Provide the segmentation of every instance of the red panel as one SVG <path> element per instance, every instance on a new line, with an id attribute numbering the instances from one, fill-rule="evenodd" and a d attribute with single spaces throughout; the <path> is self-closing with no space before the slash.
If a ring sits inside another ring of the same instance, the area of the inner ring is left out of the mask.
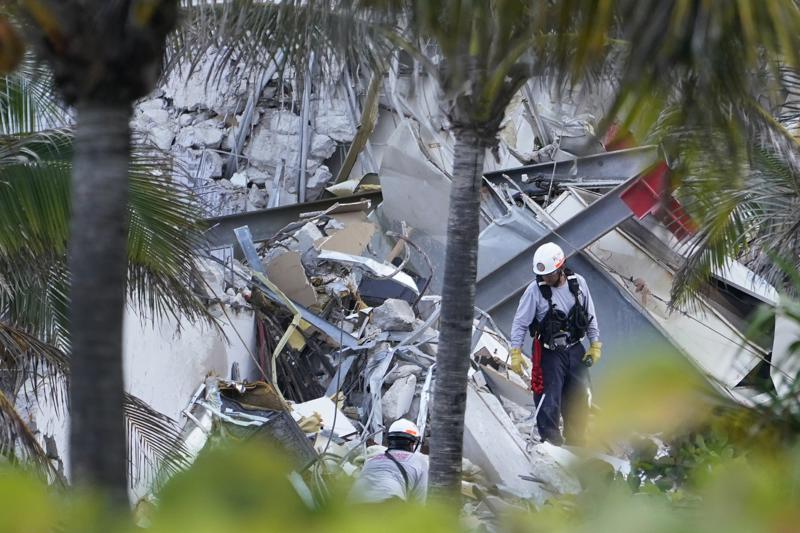
<path id="1" fill-rule="evenodd" d="M 640 220 L 648 214 L 652 214 L 671 232 L 680 240 L 687 238 L 694 234 L 697 229 L 696 225 L 678 202 L 671 194 L 668 189 L 668 168 L 665 162 L 661 162 L 652 170 L 642 176 L 621 194 L 621 198 L 628 206 L 636 217 Z"/>
<path id="2" fill-rule="evenodd" d="M 654 213 L 658 207 L 667 185 L 667 174 L 668 168 L 665 162 L 661 162 L 652 170 L 645 174 L 637 180 L 621 194 L 621 198 L 628 206 L 637 218 L 641 219 L 646 215 Z"/>

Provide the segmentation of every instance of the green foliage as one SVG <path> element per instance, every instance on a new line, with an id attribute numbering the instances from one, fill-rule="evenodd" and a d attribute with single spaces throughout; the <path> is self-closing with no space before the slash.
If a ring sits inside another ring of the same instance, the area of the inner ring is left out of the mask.
<path id="1" fill-rule="evenodd" d="M 612 531 L 619 532 L 664 531 L 735 532 L 792 530 L 800 515 L 795 502 L 800 483 L 800 446 L 751 453 L 746 460 L 715 453 L 715 445 L 695 440 L 690 457 L 696 458 L 695 471 L 705 471 L 694 483 L 692 493 L 682 490 L 664 491 L 651 483 L 633 491 L 623 480 L 607 480 L 582 494 L 553 500 L 537 511 L 512 513 L 503 517 L 500 526 L 508 532 L 581 531 Z M 252 443 L 244 447 L 219 449 L 200 457 L 192 469 L 175 477 L 162 491 L 156 504 L 138 504 L 132 521 L 153 531 L 184 531 L 213 532 L 223 530 L 361 532 L 456 531 L 465 529 L 452 510 L 432 505 L 396 504 L 348 506 L 344 489 L 333 487 L 329 501 L 314 509 L 307 507 L 287 479 L 288 463 L 274 450 Z M 123 532 L 135 530 L 127 510 L 115 516 L 103 514 L 100 496 L 76 492 L 68 494 L 52 490 L 22 472 L 6 468 L 0 474 L 0 500 L 4 511 L 0 515 L 0 530 L 5 531 L 87 531 Z M 702 458 L 703 453 L 713 457 L 713 461 Z"/>
<path id="2" fill-rule="evenodd" d="M 243 446 L 219 448 L 201 455 L 191 469 L 176 476 L 159 492 L 157 505 L 141 502 L 135 509 L 134 521 L 155 532 L 194 531 L 198 533 L 241 530 L 282 532 L 286 531 L 367 532 L 381 531 L 406 533 L 410 531 L 449 532 L 459 529 L 457 513 L 432 505 L 425 507 L 412 504 L 391 504 L 351 507 L 346 500 L 346 486 L 332 487 L 331 496 L 325 503 L 310 509 L 298 495 L 288 479 L 290 462 L 278 451 L 259 443 L 252 442 Z M 135 530 L 127 510 L 112 518 L 101 514 L 101 495 L 74 491 L 70 494 L 55 492 L 19 472 L 9 470 L 0 474 L 0 495 L 10 493 L 18 483 L 21 488 L 13 500 L 0 500 L 15 503 L 14 512 L 0 517 L 0 531 L 48 531 L 57 526 L 61 532 L 94 531 L 118 532 Z"/>
<path id="3" fill-rule="evenodd" d="M 53 97 L 49 72 L 28 62 L 13 75 L 0 79 L 0 195 L 0 316 L 5 321 L 65 350 L 69 347 L 67 316 L 68 273 L 65 269 L 69 229 L 72 140 L 68 116 Z M 133 151 L 130 176 L 128 253 L 130 301 L 143 309 L 152 309 L 154 318 L 166 315 L 212 320 L 192 289 L 196 276 L 193 252 L 201 243 L 201 229 L 198 223 L 199 213 L 189 193 L 171 180 L 171 161 L 164 155 L 136 143 Z"/>

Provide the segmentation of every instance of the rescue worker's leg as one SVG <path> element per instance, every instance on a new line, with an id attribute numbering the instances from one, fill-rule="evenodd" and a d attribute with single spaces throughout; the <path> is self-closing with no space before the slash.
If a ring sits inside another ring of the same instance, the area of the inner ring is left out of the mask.
<path id="1" fill-rule="evenodd" d="M 580 342 L 567 350 L 568 362 L 565 374 L 562 402 L 562 412 L 564 420 L 564 434 L 567 444 L 581 446 L 585 444 L 585 434 L 589 408 L 588 403 L 589 399 L 588 388 L 590 384 L 589 377 L 589 370 L 581 360 L 586 351 Z"/>
<path id="2" fill-rule="evenodd" d="M 556 445 L 564 444 L 560 429 L 561 408 L 562 392 L 565 375 L 567 371 L 568 363 L 567 353 L 542 348 L 542 370 L 544 386 L 544 398 L 537 417 L 537 428 L 542 439 Z M 534 393 L 534 401 L 537 406 L 541 400 L 541 396 Z"/>

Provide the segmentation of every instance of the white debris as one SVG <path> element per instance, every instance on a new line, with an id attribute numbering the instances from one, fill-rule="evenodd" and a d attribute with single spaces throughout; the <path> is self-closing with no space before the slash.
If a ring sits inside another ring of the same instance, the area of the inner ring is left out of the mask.
<path id="1" fill-rule="evenodd" d="M 386 393 L 382 396 L 382 405 L 384 421 L 384 425 L 388 425 L 396 420 L 403 417 L 409 410 L 415 395 L 417 379 L 413 374 L 396 380 Z"/>
<path id="2" fill-rule="evenodd" d="M 177 136 L 175 141 L 177 145 L 186 148 L 218 148 L 223 138 L 223 132 L 220 128 L 218 122 L 212 119 L 190 126 L 181 129 Z"/>
<path id="3" fill-rule="evenodd" d="M 171 128 L 164 126 L 157 126 L 149 129 L 147 132 L 147 136 L 148 140 L 161 150 L 169 150 L 171 147 L 175 138 L 175 133 Z"/>
<path id="4" fill-rule="evenodd" d="M 221 156 L 215 151 L 208 150 L 208 151 L 201 152 L 193 151 L 194 154 L 199 154 L 198 158 L 200 162 L 197 171 L 195 178 L 201 180 L 207 180 L 222 177 L 223 163 Z"/>
<path id="5" fill-rule="evenodd" d="M 332 178 L 332 174 L 326 165 L 321 165 L 316 170 L 312 176 L 307 179 L 306 186 L 309 191 L 318 191 L 325 187 Z"/>
<path id="6" fill-rule="evenodd" d="M 235 186 L 243 188 L 247 186 L 248 181 L 247 174 L 243 172 L 236 172 L 231 176 L 230 181 Z"/>
<path id="7" fill-rule="evenodd" d="M 415 323 L 415 317 L 413 311 L 407 301 L 396 299 L 387 299 L 383 304 L 373 309 L 370 321 L 374 326 L 386 331 L 413 331 Z"/>

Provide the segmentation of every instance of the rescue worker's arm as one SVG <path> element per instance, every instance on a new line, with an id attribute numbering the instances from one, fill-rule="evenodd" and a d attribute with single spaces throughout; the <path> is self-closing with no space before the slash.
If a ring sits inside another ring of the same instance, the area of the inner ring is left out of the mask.
<path id="1" fill-rule="evenodd" d="M 602 344 L 600 341 L 600 334 L 593 301 L 592 297 L 585 279 L 581 279 L 582 285 L 582 290 L 586 299 L 584 304 L 589 318 L 589 323 L 587 329 L 587 335 L 590 341 L 590 347 L 587 351 L 583 359 L 584 363 L 590 366 L 598 361 L 601 356 Z"/>
<path id="2" fill-rule="evenodd" d="M 534 281 L 526 290 L 520 300 L 518 306 L 512 325 L 510 342 L 512 348 L 521 349 L 530 324 L 532 323 L 536 313 L 536 293 L 539 289 Z"/>
<path id="3" fill-rule="evenodd" d="M 512 325 L 511 334 L 511 370 L 521 376 L 523 376 L 523 366 L 528 367 L 526 359 L 521 352 L 521 348 L 528 330 L 528 327 L 534 319 L 536 312 L 536 304 L 535 293 L 530 289 L 532 288 L 538 291 L 538 286 L 534 283 L 528 287 L 520 300 Z"/>

